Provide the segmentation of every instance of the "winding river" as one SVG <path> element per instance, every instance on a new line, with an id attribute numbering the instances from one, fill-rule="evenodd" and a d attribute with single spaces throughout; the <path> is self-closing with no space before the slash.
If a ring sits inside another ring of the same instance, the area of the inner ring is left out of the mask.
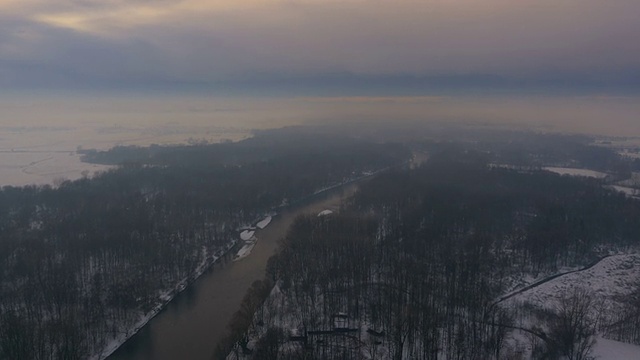
<path id="1" fill-rule="evenodd" d="M 325 209 L 337 210 L 342 200 L 356 190 L 357 184 L 353 183 L 314 196 L 303 202 L 290 207 L 274 217 L 271 223 L 264 229 L 256 231 L 256 236 L 259 240 L 249 256 L 239 261 L 231 261 L 232 255 L 228 255 L 213 266 L 184 291 L 175 297 L 161 312 L 110 356 L 110 360 L 135 359 L 178 359 L 211 360 L 216 343 L 225 335 L 226 327 L 233 313 L 237 311 L 247 290 L 253 282 L 264 278 L 267 260 L 278 248 L 278 240 L 285 236 L 288 229 L 297 216 L 303 214 L 316 214 Z"/>

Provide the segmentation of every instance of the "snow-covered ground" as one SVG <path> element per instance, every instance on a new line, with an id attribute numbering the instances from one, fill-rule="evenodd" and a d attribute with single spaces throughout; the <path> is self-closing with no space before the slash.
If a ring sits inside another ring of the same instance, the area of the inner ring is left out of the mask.
<path id="1" fill-rule="evenodd" d="M 242 247 L 237 253 L 233 260 L 236 261 L 240 260 L 248 256 L 251 252 L 255 246 L 256 242 L 257 241 L 250 241 L 246 243 Z"/>
<path id="2" fill-rule="evenodd" d="M 594 295 L 599 310 L 606 311 L 620 307 L 619 299 L 635 289 L 640 279 L 640 254 L 618 254 L 606 257 L 593 266 L 585 270 L 563 269 L 563 271 L 576 271 L 558 277 L 506 300 L 499 305 L 511 308 L 519 307 L 526 303 L 545 309 L 551 309 L 564 294 L 577 287 L 588 288 Z M 294 330 L 300 328 L 300 306 L 291 299 L 276 285 L 261 309 L 255 315 L 254 324 L 265 319 L 271 319 L 267 323 L 277 326 L 284 330 Z M 640 360 L 640 346 L 633 345 L 605 339 L 599 336 L 592 354 L 596 359 L 607 360 Z M 378 339 L 367 333 L 368 325 L 366 319 L 350 319 L 348 327 L 360 329 L 357 337 L 364 342 L 357 344 L 344 343 L 345 348 L 361 347 L 363 358 L 388 358 L 388 349 L 381 345 L 371 347 Z M 530 359 L 532 348 L 530 341 L 531 336 L 520 330 L 513 330 L 507 334 L 505 341 L 505 353 L 514 354 L 515 358 Z M 266 326 L 253 327 L 249 334 L 249 348 L 255 348 L 256 343 L 266 330 Z M 540 324 L 529 318 L 526 323 L 515 324 L 529 329 Z M 304 324 L 311 329 L 320 328 L 324 320 L 316 318 L 313 324 Z M 237 357 L 233 351 L 226 360 L 250 359 L 250 355 L 245 356 L 241 354 Z M 315 306 L 321 308 L 324 299 L 320 295 L 316 300 Z M 289 342 L 286 346 L 302 346 L 298 343 Z M 279 304 L 279 310 L 270 304 Z M 368 354 L 369 351 L 375 351 L 375 355 Z"/>
<path id="3" fill-rule="evenodd" d="M 86 122 L 78 122 L 64 121 L 55 127 L 35 123 L 18 126 L 4 126 L 0 123 L 0 185 L 53 184 L 62 180 L 73 180 L 109 169 L 110 166 L 83 163 L 80 159 L 79 148 L 96 148 L 103 150 L 119 145 L 139 145 L 188 143 L 190 138 L 202 135 L 202 126 L 184 126 L 171 129 L 162 124 L 151 125 L 117 123 L 112 119 L 111 127 L 98 124 L 90 124 Z M 215 142 L 227 135 L 232 139 L 237 140 L 248 137 L 249 133 L 245 129 L 232 134 L 224 129 L 214 129 L 205 131 L 208 137 L 204 140 Z"/>
<path id="4" fill-rule="evenodd" d="M 591 316 L 600 318 L 604 322 L 617 310 L 621 309 L 623 305 L 621 301 L 636 289 L 640 280 L 640 254 L 619 254 L 606 257 L 592 267 L 585 270 L 580 270 L 563 275 L 511 297 L 502 302 L 500 306 L 515 310 L 525 305 L 529 305 L 541 310 L 549 310 L 553 311 L 561 298 L 579 288 L 585 289 L 591 293 L 595 302 Z M 640 359 L 640 346 L 623 343 L 598 337 L 593 355 L 597 355 L 596 359 L 613 360 Z M 528 335 L 520 330 L 516 330 L 509 333 L 505 342 L 511 350 L 521 353 L 524 358 L 529 358 L 532 350 Z M 539 320 L 526 316 L 516 321 L 516 325 L 528 328 L 540 325 Z"/>
<path id="5" fill-rule="evenodd" d="M 597 341 L 594 347 L 592 355 L 598 360 L 636 360 L 640 359 L 640 346 L 597 337 Z"/>
<path id="6" fill-rule="evenodd" d="M 628 187 L 616 185 L 612 185 L 611 188 L 616 191 L 621 192 L 628 196 L 632 197 L 638 195 L 640 195 L 640 190 Z"/>
<path id="7" fill-rule="evenodd" d="M 286 106 L 276 106 L 272 99 L 267 100 L 242 98 L 236 99 L 193 96 L 185 97 L 161 96 L 141 97 L 119 96 L 12 96 L 4 93 L 0 101 L 0 185 L 52 184 L 57 179 L 74 179 L 82 177 L 84 172 L 90 175 L 105 168 L 82 163 L 77 152 L 78 148 L 105 150 L 120 145 L 124 146 L 133 145 L 143 146 L 194 143 L 205 141 L 215 143 L 229 140 L 238 141 L 252 136 L 252 129 L 276 128 L 300 124 L 300 117 L 291 114 L 292 109 Z M 265 112 L 274 115 L 269 121 L 264 121 Z"/>
<path id="8" fill-rule="evenodd" d="M 530 167 L 526 166 L 519 166 L 507 164 L 495 163 L 489 163 L 487 166 L 490 168 L 496 168 L 501 169 L 499 168 L 506 169 L 517 170 L 530 169 Z"/>
<path id="9" fill-rule="evenodd" d="M 334 213 L 332 212 L 334 211 L 327 209 L 322 211 L 317 214 L 318 217 L 326 216 Z"/>
<path id="10" fill-rule="evenodd" d="M 263 229 L 270 224 L 271 220 L 272 220 L 272 216 L 267 216 L 262 220 L 257 223 L 256 226 L 257 227 L 261 229 Z"/>
<path id="11" fill-rule="evenodd" d="M 204 247 L 202 250 L 205 255 L 196 270 L 194 276 L 187 277 L 182 280 L 172 289 L 161 291 L 158 297 L 161 302 L 154 308 L 146 314 L 141 314 L 139 320 L 132 326 L 121 329 L 118 333 L 100 352 L 95 354 L 88 359 L 93 360 L 99 360 L 106 359 L 131 337 L 137 333 L 141 329 L 163 309 L 171 300 L 188 286 L 190 282 L 199 277 L 213 264 L 223 255 L 232 249 L 238 241 L 234 240 L 228 243 L 224 248 L 220 256 L 211 255 L 207 257 L 207 251 Z"/>
<path id="12" fill-rule="evenodd" d="M 586 169 L 573 168 L 555 167 L 545 167 L 542 169 L 562 175 L 577 176 L 587 177 L 598 178 L 602 179 L 608 176 L 608 174 L 602 172 Z"/>
<path id="13" fill-rule="evenodd" d="M 87 176 L 91 176 L 102 171 L 109 170 L 110 166 L 91 164 L 80 162 L 80 156 L 74 151 L 57 151 L 53 150 L 50 152 L 46 150 L 40 151 L 0 149 L 0 174 L 2 174 L 0 185 L 10 185 L 17 186 L 29 184 L 55 184 L 60 181 L 65 180 L 75 180 Z M 2 140 L 0 140 L 0 146 L 2 145 Z"/>
<path id="14" fill-rule="evenodd" d="M 240 235 L 241 240 L 245 241 L 249 241 L 250 240 L 254 237 L 255 231 L 251 230 L 245 230 L 241 232 Z"/>
<path id="15" fill-rule="evenodd" d="M 591 290 L 597 299 L 604 302 L 604 308 L 610 309 L 618 305 L 617 297 L 629 295 L 634 289 L 640 279 L 640 254 L 625 254 L 607 257 L 589 269 L 564 275 L 517 295 L 505 301 L 504 305 L 526 302 L 540 308 L 547 308 L 550 304 L 554 304 L 564 293 L 569 293 L 577 287 L 581 287 Z"/>

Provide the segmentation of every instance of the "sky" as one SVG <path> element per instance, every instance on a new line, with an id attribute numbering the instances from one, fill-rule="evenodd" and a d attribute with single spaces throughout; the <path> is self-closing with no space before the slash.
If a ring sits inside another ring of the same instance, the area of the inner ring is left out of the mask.
<path id="1" fill-rule="evenodd" d="M 607 93 L 636 92 L 640 87 L 640 0 L 419 0 L 240 0 L 0 0 L 0 90 L 44 90 L 127 89 L 142 92 L 157 90 L 214 91 L 233 93 L 246 91 L 341 95 L 405 95 L 438 91 L 533 90 Z"/>

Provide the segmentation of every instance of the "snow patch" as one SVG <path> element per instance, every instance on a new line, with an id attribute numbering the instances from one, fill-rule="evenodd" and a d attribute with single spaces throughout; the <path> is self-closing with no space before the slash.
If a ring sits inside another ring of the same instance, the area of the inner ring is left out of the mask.
<path id="1" fill-rule="evenodd" d="M 578 176 L 585 177 L 589 177 L 601 179 L 606 178 L 608 174 L 601 172 L 588 169 L 571 168 L 555 167 L 545 167 L 542 169 L 561 175 Z"/>
<path id="2" fill-rule="evenodd" d="M 319 215 L 316 216 L 320 217 L 330 215 L 334 213 L 332 212 L 334 211 L 326 209 L 328 210 L 324 210 L 317 214 Z"/>
<path id="3" fill-rule="evenodd" d="M 594 347 L 593 354 L 597 360 L 605 360 L 640 359 L 640 346 L 597 337 L 597 342 Z"/>
<path id="4" fill-rule="evenodd" d="M 268 216 L 256 224 L 257 227 L 261 229 L 264 229 L 271 221 L 272 220 L 272 216 Z"/>
<path id="5" fill-rule="evenodd" d="M 245 244 L 238 252 L 234 258 L 233 261 L 237 261 L 242 259 L 248 256 L 251 252 L 255 246 L 256 242 L 252 241 Z"/>
<path id="6" fill-rule="evenodd" d="M 526 302 L 540 308 L 547 308 L 558 301 L 563 294 L 570 293 L 575 287 L 584 287 L 593 291 L 597 299 L 602 299 L 606 308 L 619 307 L 617 299 L 628 295 L 634 290 L 640 275 L 640 255 L 634 254 L 626 254 L 624 255 L 615 255 L 605 258 L 596 265 L 586 270 L 571 273 L 564 275 L 519 294 L 506 301 Z"/>
<path id="7" fill-rule="evenodd" d="M 251 230 L 245 230 L 240 233 L 240 238 L 244 241 L 248 241 L 252 239 L 254 237 L 255 231 Z"/>

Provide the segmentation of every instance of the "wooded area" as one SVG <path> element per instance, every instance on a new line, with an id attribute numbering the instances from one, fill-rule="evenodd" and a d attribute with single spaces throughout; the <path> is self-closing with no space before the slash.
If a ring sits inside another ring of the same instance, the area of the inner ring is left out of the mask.
<path id="1" fill-rule="evenodd" d="M 504 346 L 506 333 L 517 329 L 528 333 L 534 341 L 536 358 L 586 359 L 596 330 L 614 339 L 640 343 L 640 308 L 636 295 L 628 297 L 625 310 L 611 310 L 596 324 L 585 313 L 596 302 L 586 294 L 566 294 L 556 311 L 543 314 L 537 309 L 511 309 L 497 305 L 496 300 L 513 286 L 512 281 L 527 275 L 552 274 L 560 268 L 586 265 L 613 251 L 637 248 L 640 237 L 640 202 L 604 188 L 603 180 L 562 176 L 542 171 L 505 169 L 490 166 L 486 154 L 452 147 L 432 155 L 427 163 L 415 170 L 400 170 L 381 175 L 365 183 L 339 214 L 322 217 L 311 216 L 298 219 L 283 242 L 281 252 L 269 261 L 269 281 L 277 283 L 276 293 L 251 301 L 253 309 L 258 309 L 249 328 L 231 328 L 229 339 L 219 345 L 218 355 L 252 353 L 248 359 L 293 358 L 452 359 L 515 359 L 518 355 Z M 340 314 L 346 314 L 348 329 L 337 329 L 335 319 Z M 520 324 L 523 317 L 535 317 L 539 327 L 528 328 Z M 292 343 L 291 328 L 301 334 Z M 265 300 L 262 307 L 254 305 Z"/>
<path id="2" fill-rule="evenodd" d="M 314 334 L 316 345 L 310 350 L 293 347 L 279 357 L 326 356 L 358 357 L 365 350 L 374 358 L 432 358 L 438 353 L 452 359 L 499 358 L 505 355 L 505 334 L 529 316 L 550 319 L 547 334 L 562 333 L 562 316 L 530 310 L 511 312 L 495 303 L 518 276 L 552 273 L 560 268 L 590 264 L 611 250 L 635 248 L 640 231 L 638 202 L 603 186 L 632 172 L 636 161 L 622 158 L 609 149 L 591 146 L 589 138 L 515 133 L 459 133 L 460 143 L 436 138 L 406 141 L 404 146 L 378 141 L 378 129 L 355 137 L 290 128 L 256 134 L 254 138 L 237 143 L 182 146 L 120 147 L 104 152 L 85 150 L 85 160 L 120 166 L 93 178 L 62 182 L 59 186 L 3 187 L 0 196 L 0 358 L 77 359 L 99 354 L 106 344 L 167 301 L 177 291 L 227 250 L 238 237 L 238 229 L 283 206 L 301 201 L 323 189 L 374 174 L 337 215 L 299 219 L 283 243 L 281 253 L 269 261 L 269 279 L 254 285 L 231 325 L 229 337 L 219 344 L 217 355 L 222 358 L 233 349 L 253 350 L 255 358 L 274 358 L 289 336 L 284 323 Z M 638 343 L 640 335 L 640 288 L 626 299 L 624 308 L 608 314 L 608 323 L 589 324 L 611 338 Z M 572 178 L 538 170 L 544 166 L 573 166 L 594 168 L 607 173 L 607 179 Z M 541 329 L 529 329 L 540 341 L 536 349 L 540 354 L 562 354 L 560 343 L 542 340 Z M 407 163 L 412 151 L 430 159 L 426 164 Z M 355 327 L 368 327 L 367 339 L 354 335 Z M 268 296 L 274 284 L 282 294 L 277 301 Z M 332 336 L 337 320 L 346 336 Z M 250 343 L 251 333 L 259 335 L 258 345 Z"/>
<path id="3" fill-rule="evenodd" d="M 321 189 L 359 177 L 368 172 L 403 164 L 409 153 L 401 146 L 372 144 L 345 139 L 301 138 L 294 148 L 276 133 L 245 143 L 169 148 L 161 148 L 170 160 L 164 163 L 152 157 L 144 160 L 124 159 L 121 167 L 90 179 L 63 182 L 59 187 L 43 186 L 3 187 L 0 193 L 0 359 L 81 359 L 99 353 L 107 343 L 171 297 L 179 283 L 192 280 L 237 240 L 239 227 L 252 222 L 282 205 L 301 199 Z M 110 156 L 111 152 L 94 152 L 95 156 Z M 237 147 L 238 156 L 229 159 Z"/>

